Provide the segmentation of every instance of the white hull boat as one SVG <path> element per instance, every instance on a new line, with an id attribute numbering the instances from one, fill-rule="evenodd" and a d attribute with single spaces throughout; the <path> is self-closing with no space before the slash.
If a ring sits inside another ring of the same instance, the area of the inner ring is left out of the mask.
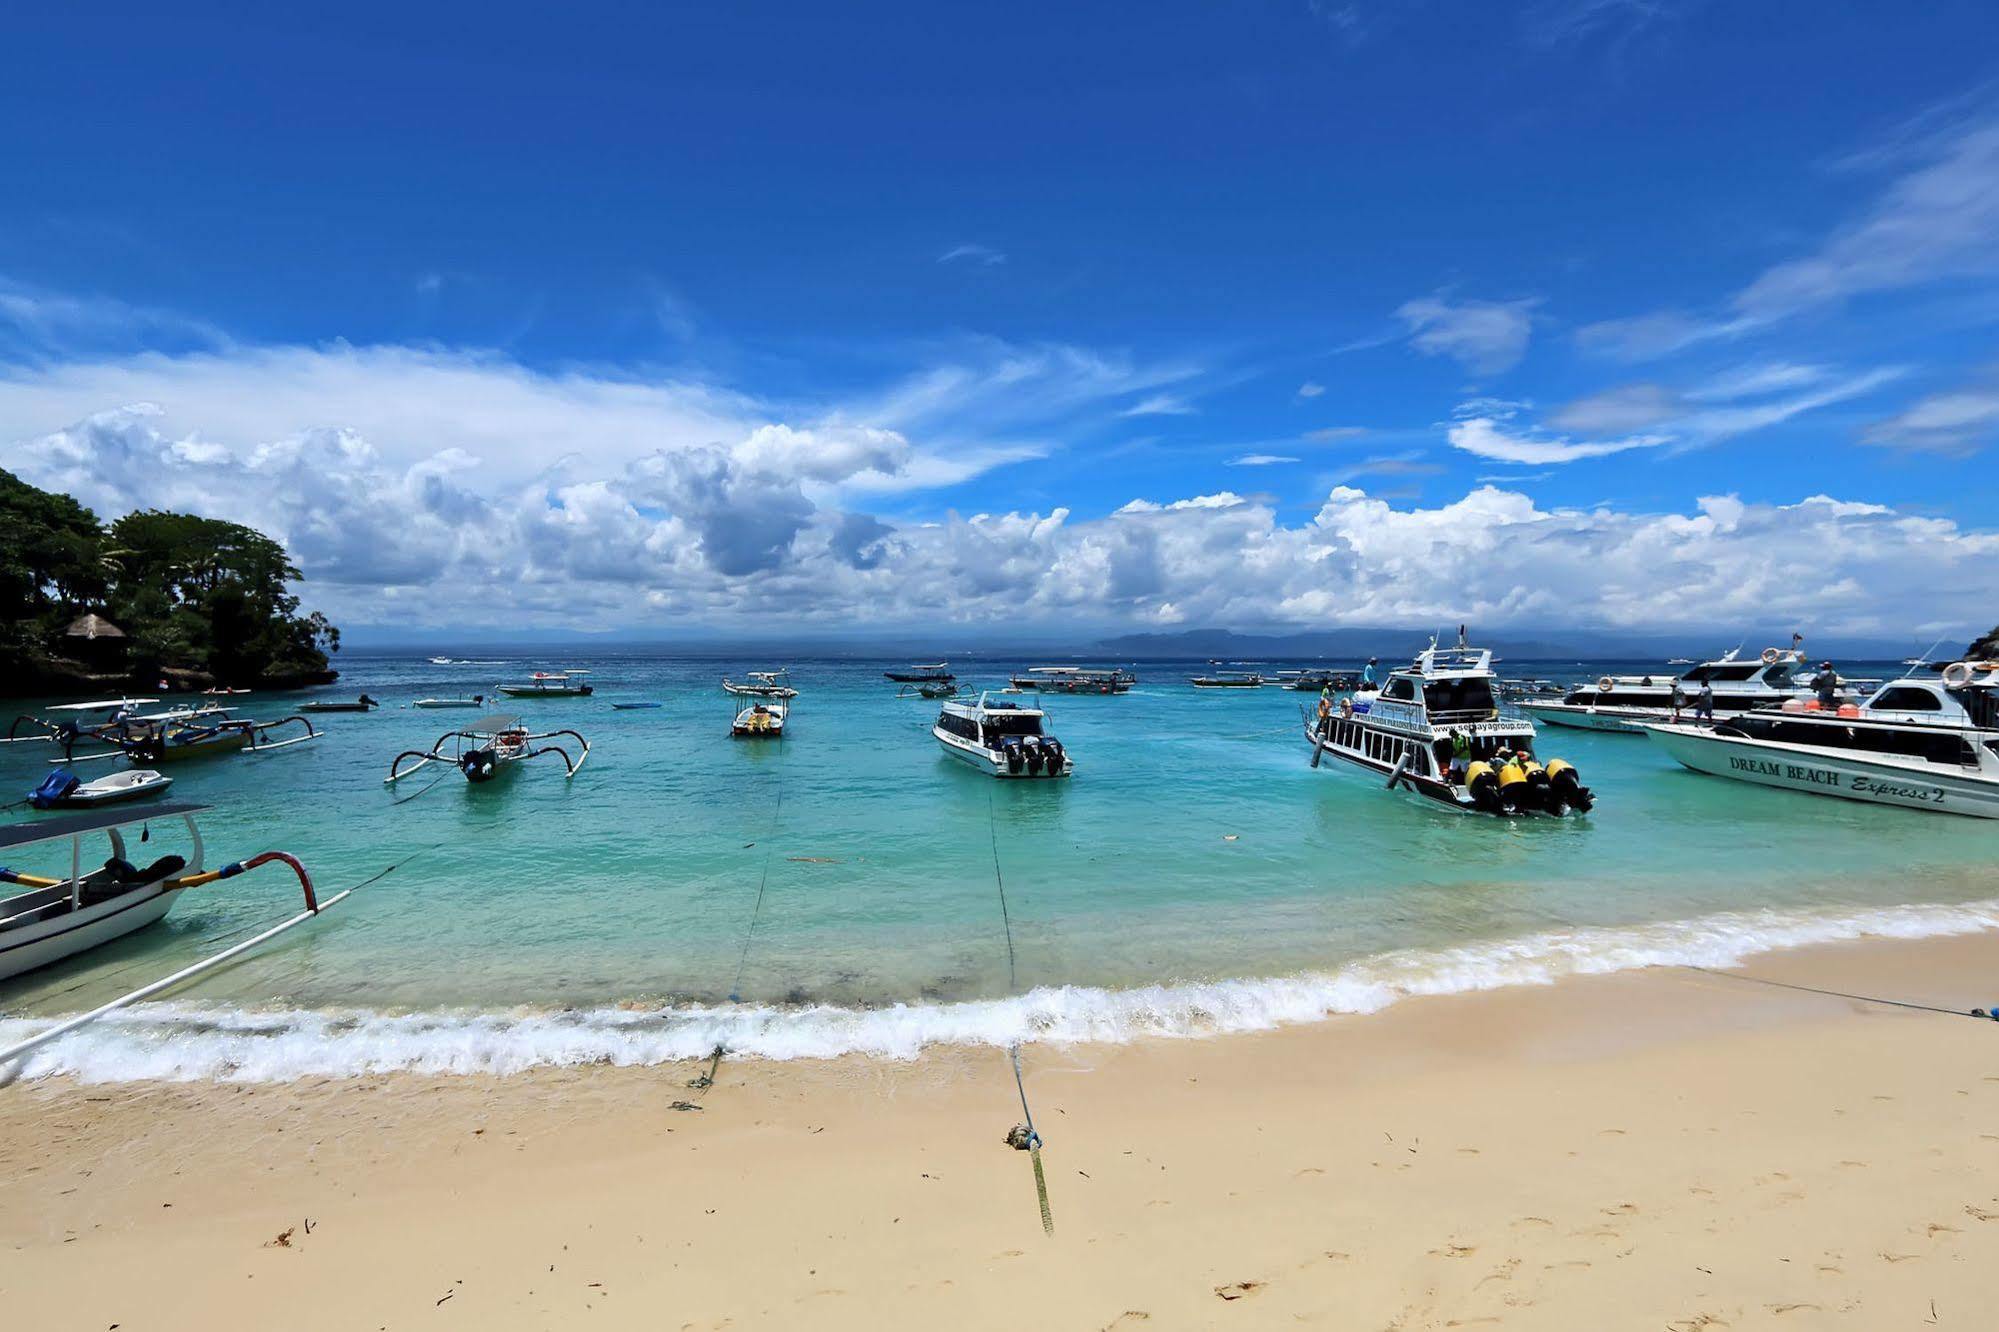
<path id="1" fill-rule="evenodd" d="M 79 783 L 60 794 L 47 797 L 31 796 L 29 802 L 42 809 L 79 808 L 92 807 L 136 799 L 165 792 L 173 783 L 173 779 L 153 770 L 134 769 Z M 50 778 L 68 775 L 59 771 Z"/>
<path id="2" fill-rule="evenodd" d="M 776 701 L 756 703 L 743 709 L 734 716 L 731 727 L 732 736 L 738 738 L 763 738 L 778 739 L 782 737 L 788 718 L 789 707 L 784 703 Z"/>
<path id="3" fill-rule="evenodd" d="M 1828 711 L 1801 703 L 1750 713 L 1710 726 L 1662 723 L 1647 727 L 1650 738 L 1688 769 L 1765 786 L 1863 802 L 1988 818 L 1999 818 L 1999 661 L 1953 663 L 1930 680 L 1912 675 L 1886 682 L 1864 703 Z"/>
<path id="4" fill-rule="evenodd" d="M 1648 723 L 1693 720 L 1695 702 L 1703 685 L 1711 690 L 1715 717 L 1725 717 L 1814 697 L 1814 689 L 1796 673 L 1805 665 L 1801 651 L 1772 646 L 1755 658 L 1741 659 L 1736 649 L 1680 675 L 1602 676 L 1592 684 L 1577 684 L 1558 699 L 1522 700 L 1520 709 L 1540 724 L 1612 733 L 1643 734 Z M 1676 687 L 1683 701 L 1677 715 L 1673 704 Z M 1852 701 L 1850 691 L 1844 687 L 1836 701 Z"/>
<path id="5" fill-rule="evenodd" d="M 1044 712 L 1008 701 L 993 701 L 983 694 L 976 702 L 947 702 L 932 732 L 947 754 L 993 777 L 1005 779 L 1066 777 L 1074 772 L 1074 763 L 1059 740 L 1043 732 Z"/>

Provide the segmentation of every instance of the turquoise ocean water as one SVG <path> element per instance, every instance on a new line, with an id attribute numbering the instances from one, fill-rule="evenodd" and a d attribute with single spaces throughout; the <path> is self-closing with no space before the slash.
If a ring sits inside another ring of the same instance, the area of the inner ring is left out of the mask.
<path id="1" fill-rule="evenodd" d="M 1643 738 L 1545 729 L 1539 752 L 1574 761 L 1600 801 L 1583 819 L 1506 821 L 1453 815 L 1331 762 L 1312 772 L 1294 692 L 1192 690 L 1197 662 L 1144 662 L 1129 696 L 1047 699 L 1051 723 L 1078 765 L 1068 781 L 996 782 L 944 757 L 929 732 L 938 704 L 897 696 L 878 661 L 790 661 L 800 696 L 783 742 L 732 741 L 719 676 L 766 662 L 605 657 L 434 664 L 419 658 L 349 658 L 328 697 L 376 696 L 379 712 L 318 718 L 324 740 L 268 754 L 173 765 L 174 797 L 215 805 L 202 821 L 211 865 L 273 847 L 300 855 L 327 895 L 417 851 L 416 858 L 309 927 L 181 994 L 49 1047 L 30 1067 L 40 1075 L 278 1078 L 393 1068 L 474 1071 L 601 1059 L 637 1063 L 703 1054 L 719 1042 L 747 1055 L 913 1054 L 927 1043 L 1193 1035 L 1376 1008 L 1400 995 L 1474 988 L 1666 961 L 1730 962 L 1765 948 L 1872 933 L 1925 934 L 1999 925 L 1999 826 L 1753 788 L 1683 771 Z M 177 967 L 297 908 L 290 876 L 273 868 L 188 893 L 166 922 L 65 965 L 0 984 L 0 1045 Z M 591 758 L 573 782 L 551 758 L 490 786 L 472 788 L 449 767 L 385 788 L 391 758 L 478 714 L 410 710 L 415 697 L 471 694 L 558 665 L 590 668 L 594 698 L 509 703 L 538 729 L 573 726 L 591 740 Z M 0 783 L 21 794 L 41 776 L 49 751 L 33 744 L 0 747 Z M 1569 679 L 1659 663 L 1502 663 L 1502 671 Z M 957 662 L 962 684 L 998 687 L 1019 659 Z M 252 696 L 244 715 L 275 718 L 311 694 Z M 145 854 L 181 849 L 178 824 L 159 824 Z M 60 871 L 55 855 L 26 852 L 13 867 Z M 1011 968 L 994 860 L 1013 929 Z M 644 699 L 662 708 L 616 712 L 613 701 Z"/>

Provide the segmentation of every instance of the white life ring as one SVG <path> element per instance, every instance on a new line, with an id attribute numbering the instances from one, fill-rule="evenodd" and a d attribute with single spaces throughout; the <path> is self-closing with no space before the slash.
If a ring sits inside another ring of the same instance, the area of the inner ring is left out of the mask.
<path id="1" fill-rule="evenodd" d="M 1597 680 L 1597 688 L 1599 692 L 1607 694 L 1614 691 L 1615 683 L 1613 677 L 1606 675 Z"/>
<path id="2" fill-rule="evenodd" d="M 1973 667 L 1969 662 L 1957 661 L 1944 668 L 1941 677 L 1943 683 L 1947 686 L 1955 688 L 1967 684 L 1972 677 Z"/>
<path id="3" fill-rule="evenodd" d="M 1761 654 L 1761 660 L 1766 665 L 1774 664 L 1781 659 L 1782 653 L 1779 648 L 1773 646 L 1764 648 Z"/>

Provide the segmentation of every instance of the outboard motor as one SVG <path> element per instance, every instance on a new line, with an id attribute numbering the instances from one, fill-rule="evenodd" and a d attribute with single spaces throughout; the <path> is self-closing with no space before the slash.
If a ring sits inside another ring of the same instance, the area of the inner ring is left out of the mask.
<path id="1" fill-rule="evenodd" d="M 1017 738 L 1011 738 L 1002 742 L 1008 773 L 1018 774 L 1023 770 L 1025 759 L 1021 743 Z"/>
<path id="2" fill-rule="evenodd" d="M 81 780 L 74 774 L 65 769 L 58 768 L 48 774 L 42 783 L 28 794 L 28 802 L 36 809 L 45 810 L 57 807 L 67 796 L 81 785 Z"/>
<path id="3" fill-rule="evenodd" d="M 1558 809 L 1563 806 L 1586 813 L 1594 806 L 1593 794 L 1589 788 L 1580 785 L 1576 770 L 1564 760 L 1556 759 L 1550 762 L 1547 769 L 1552 807 Z"/>
<path id="4" fill-rule="evenodd" d="M 1465 783 L 1475 808 L 1488 813 L 1500 813 L 1503 807 L 1499 795 L 1497 774 L 1490 763 L 1483 760 L 1478 760 L 1469 764 L 1466 771 Z"/>
<path id="5" fill-rule="evenodd" d="M 1027 771 L 1031 775 L 1039 775 L 1043 767 L 1044 757 L 1039 739 L 1035 737 L 1028 737 L 1023 743 Z"/>
<path id="6" fill-rule="evenodd" d="M 1530 794 L 1524 770 L 1517 761 L 1509 760 L 1500 767 L 1497 776 L 1500 802 L 1508 812 L 1518 812 L 1527 807 Z"/>
<path id="7" fill-rule="evenodd" d="M 1524 807 L 1541 810 L 1553 814 L 1560 814 L 1562 810 L 1561 803 L 1554 798 L 1550 779 L 1545 769 L 1537 762 L 1530 758 L 1521 762 L 1526 778 L 1527 790 L 1522 802 Z"/>
<path id="8" fill-rule="evenodd" d="M 475 783 L 490 780 L 499 771 L 499 764 L 492 747 L 484 747 L 465 752 L 459 759 L 459 767 L 468 780 Z"/>
<path id="9" fill-rule="evenodd" d="M 1051 738 L 1047 738 L 1042 741 L 1046 751 L 1048 775 L 1059 776 L 1064 768 L 1065 752 L 1060 742 Z"/>

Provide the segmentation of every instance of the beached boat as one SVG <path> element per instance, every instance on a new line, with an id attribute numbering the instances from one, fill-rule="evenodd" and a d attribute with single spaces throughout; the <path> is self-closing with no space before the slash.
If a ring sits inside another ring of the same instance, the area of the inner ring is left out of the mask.
<path id="1" fill-rule="evenodd" d="M 1652 740 L 1683 765 L 1698 772 L 1820 796 L 1999 819 L 1999 661 L 1955 662 L 1931 678 L 1908 676 L 1884 683 L 1864 703 L 1825 710 L 1814 700 L 1794 700 L 1779 707 L 1716 720 L 1712 726 L 1653 722 L 1645 728 Z"/>
<path id="2" fill-rule="evenodd" d="M 757 702 L 736 713 L 731 724 L 731 736 L 739 738 L 781 738 L 787 722 L 790 708 L 784 701 L 769 700 Z"/>
<path id="3" fill-rule="evenodd" d="M 1136 681 L 1135 674 L 1122 668 L 1090 668 L 1074 666 L 1040 666 L 1012 675 L 1009 682 L 1014 690 L 1071 695 L 1111 695 L 1127 693 Z"/>
<path id="4" fill-rule="evenodd" d="M 298 710 L 302 713 L 320 714 L 337 713 L 365 713 L 372 709 L 380 706 L 378 701 L 364 693 L 354 700 L 313 700 L 300 704 Z"/>
<path id="5" fill-rule="evenodd" d="M 448 709 L 478 708 L 485 705 L 486 700 L 484 695 L 473 695 L 468 697 L 458 698 L 427 698 L 416 700 L 410 705 L 415 708 L 429 710 Z"/>
<path id="6" fill-rule="evenodd" d="M 1679 712 L 1688 715 L 1704 684 L 1712 690 L 1715 715 L 1719 718 L 1813 696 L 1812 686 L 1798 675 L 1805 658 L 1799 650 L 1769 647 L 1756 658 L 1740 659 L 1738 648 L 1679 675 L 1601 676 L 1594 683 L 1574 686 L 1560 699 L 1523 699 L 1521 709 L 1540 722 L 1580 729 L 1641 734 L 1647 722 L 1675 720 L 1674 691 L 1677 686 L 1684 702 Z"/>
<path id="7" fill-rule="evenodd" d="M 1059 777 L 1072 774 L 1075 765 L 1060 741 L 1044 732 L 1044 711 L 983 693 L 976 701 L 946 702 L 932 732 L 947 753 L 997 778 Z"/>
<path id="8" fill-rule="evenodd" d="M 798 697 L 798 690 L 789 684 L 787 672 L 777 671 L 747 672 L 743 682 L 734 681 L 726 677 L 722 681 L 722 687 L 725 692 L 738 696 L 789 699 Z"/>
<path id="9" fill-rule="evenodd" d="M 1379 691 L 1364 691 L 1337 703 L 1325 698 L 1305 723 L 1314 768 L 1324 756 L 1386 779 L 1388 789 L 1401 789 L 1455 810 L 1505 816 L 1589 811 L 1595 801 L 1571 764 L 1557 758 L 1543 766 L 1534 756 L 1536 733 L 1531 721 L 1501 715 L 1495 693 L 1490 651 L 1468 647 L 1462 628 L 1456 648 L 1438 648 L 1434 642 L 1408 666 L 1391 671 Z"/>
<path id="10" fill-rule="evenodd" d="M 562 698 L 585 697 L 594 693 L 593 688 L 588 682 L 575 678 L 590 673 L 586 671 L 571 670 L 559 672 L 535 672 L 526 683 L 496 686 L 498 692 L 512 698 Z"/>
<path id="11" fill-rule="evenodd" d="M 66 769 L 58 768 L 47 775 L 43 782 L 27 795 L 27 801 L 32 807 L 42 810 L 92 807 L 163 794 L 172 784 L 172 779 L 149 769 L 132 769 L 85 782 Z"/>
<path id="12" fill-rule="evenodd" d="M 451 763 L 473 784 L 484 784 L 514 771 L 522 762 L 550 753 L 559 756 L 565 764 L 565 778 L 572 778 L 587 759 L 591 747 L 579 732 L 564 729 L 543 733 L 529 733 L 517 714 L 492 714 L 456 730 L 445 733 L 426 751 L 406 751 L 395 758 L 384 784 L 393 784 L 433 763 Z M 562 746 L 541 743 L 565 736 L 573 738 L 581 748 L 574 760 Z"/>
<path id="13" fill-rule="evenodd" d="M 949 670 L 948 661 L 928 664 L 918 664 L 899 670 L 884 672 L 885 678 L 896 683 L 954 682 L 956 677 Z"/>
<path id="14" fill-rule="evenodd" d="M 193 816 L 210 808 L 199 804 L 171 804 L 133 813 L 102 811 L 0 827 L 0 851 L 8 854 L 38 844 L 69 841 L 69 873 L 51 878 L 0 868 L 0 882 L 27 890 L 0 898 L 0 980 L 41 967 L 124 936 L 159 920 L 170 911 L 182 891 L 274 862 L 289 865 L 303 884 L 309 909 L 317 910 L 310 878 L 301 864 L 286 852 L 268 852 L 209 871 L 202 870 L 203 842 Z M 121 832 L 133 825 L 181 817 L 190 837 L 190 856 L 166 855 L 141 868 L 128 859 L 129 846 Z M 83 839 L 98 832 L 108 836 L 110 858 L 86 867 Z"/>

